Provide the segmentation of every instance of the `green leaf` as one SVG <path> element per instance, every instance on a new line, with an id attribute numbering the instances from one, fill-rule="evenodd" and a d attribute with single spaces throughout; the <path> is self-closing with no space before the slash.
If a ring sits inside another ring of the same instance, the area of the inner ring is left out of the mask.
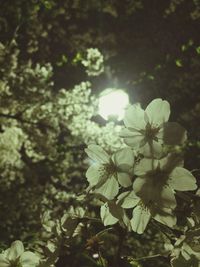
<path id="1" fill-rule="evenodd" d="M 72 59 L 72 64 L 75 65 L 83 59 L 83 57 L 82 53 L 78 52 L 75 56 L 73 60 Z"/>
<path id="2" fill-rule="evenodd" d="M 185 44 L 181 46 L 181 51 L 183 51 L 183 52 L 187 50 L 187 46 Z"/>
<path id="3" fill-rule="evenodd" d="M 197 54 L 200 54 L 200 46 L 196 47 L 196 50 Z"/>
<path id="4" fill-rule="evenodd" d="M 183 64 L 181 59 L 176 59 L 175 63 L 177 67 L 183 67 Z"/>

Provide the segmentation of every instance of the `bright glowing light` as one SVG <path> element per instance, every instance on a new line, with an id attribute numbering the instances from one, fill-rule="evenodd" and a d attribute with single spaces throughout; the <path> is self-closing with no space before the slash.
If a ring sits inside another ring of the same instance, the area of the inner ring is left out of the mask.
<path id="1" fill-rule="evenodd" d="M 101 93 L 99 99 L 99 113 L 106 121 L 107 119 L 108 121 L 109 117 L 114 117 L 119 121 L 123 119 L 124 115 L 125 109 L 129 103 L 129 98 L 128 94 L 121 89 L 116 89 L 108 88 Z"/>

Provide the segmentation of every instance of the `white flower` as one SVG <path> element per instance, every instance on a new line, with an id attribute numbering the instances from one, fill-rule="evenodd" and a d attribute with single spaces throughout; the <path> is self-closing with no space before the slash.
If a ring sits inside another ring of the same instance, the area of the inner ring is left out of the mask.
<path id="1" fill-rule="evenodd" d="M 132 217 L 130 221 L 132 230 L 138 233 L 138 234 L 142 234 L 146 228 L 151 218 L 152 217 L 159 222 L 166 225 L 170 227 L 173 227 L 176 223 L 176 218 L 173 214 L 173 213 L 172 209 L 168 208 L 160 208 L 152 203 L 145 203 L 141 198 L 136 195 L 134 191 L 127 191 L 129 192 L 125 192 L 118 196 L 118 205 L 125 209 L 133 208 Z"/>
<path id="2" fill-rule="evenodd" d="M 175 191 L 185 191 L 194 190 L 197 188 L 196 181 L 195 177 L 186 169 L 182 167 L 183 163 L 182 159 L 173 154 L 169 154 L 168 156 L 163 158 L 159 160 L 155 159 L 149 159 L 145 158 L 141 160 L 139 164 L 135 167 L 134 174 L 138 176 L 135 180 L 133 184 L 133 188 L 136 194 L 141 197 L 145 204 L 153 203 L 160 207 L 168 208 L 172 209 L 176 207 Z"/>
<path id="3" fill-rule="evenodd" d="M 151 217 L 160 222 L 172 228 L 176 223 L 176 218 L 173 214 L 173 210 L 175 209 L 176 205 L 175 191 L 182 191 L 195 190 L 197 187 L 195 178 L 189 171 L 182 167 L 183 163 L 181 159 L 176 156 L 171 154 L 161 160 L 144 158 L 135 166 L 134 174 L 138 176 L 133 183 L 133 191 L 122 193 L 118 198 L 118 203 L 124 208 L 133 208 L 133 216 L 131 221 L 132 229 L 138 233 L 143 233 Z"/>
<path id="4" fill-rule="evenodd" d="M 28 251 L 24 251 L 24 247 L 22 242 L 17 240 L 11 244 L 11 247 L 0 254 L 0 267 L 34 267 L 38 266 L 40 260 L 38 256 L 32 252 Z"/>
<path id="5" fill-rule="evenodd" d="M 129 229 L 127 230 L 131 230 L 130 221 L 123 208 L 113 201 L 109 201 L 105 203 L 101 206 L 100 213 L 101 218 L 104 225 L 105 226 L 116 224 L 118 221 L 123 228 L 125 226 Z"/>
<path id="6" fill-rule="evenodd" d="M 129 148 L 125 148 L 118 151 L 111 156 L 106 153 L 100 146 L 96 145 L 90 145 L 85 150 L 88 155 L 94 162 L 89 168 L 86 173 L 86 176 L 91 188 L 95 189 L 94 192 L 100 194 L 104 196 L 110 200 L 114 198 L 119 192 L 119 184 L 124 187 L 128 187 L 132 184 L 130 172 L 131 168 L 133 169 L 134 160 L 134 156 L 133 151 Z"/>
<path id="7" fill-rule="evenodd" d="M 164 143 L 170 145 L 180 144 L 185 141 L 186 137 L 186 130 L 177 123 L 172 123 L 168 121 L 170 114 L 170 106 L 168 102 L 159 98 L 153 100 L 144 110 L 137 104 L 131 106 L 126 110 L 124 119 L 124 123 L 126 127 L 122 130 L 120 135 L 124 138 L 124 140 L 127 145 L 138 149 L 146 145 L 150 146 L 150 151 L 148 148 L 148 154 L 151 153 L 151 156 L 154 155 L 160 154 L 161 146 Z"/>

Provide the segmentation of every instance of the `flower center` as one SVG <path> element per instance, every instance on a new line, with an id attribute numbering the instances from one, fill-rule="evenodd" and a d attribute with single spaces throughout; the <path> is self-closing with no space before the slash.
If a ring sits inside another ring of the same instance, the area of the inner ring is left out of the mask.
<path id="1" fill-rule="evenodd" d="M 102 168 L 100 170 L 102 179 L 103 178 L 109 178 L 111 176 L 116 174 L 117 172 L 117 168 L 111 160 L 109 163 L 103 164 Z"/>
<path id="2" fill-rule="evenodd" d="M 10 263 L 9 267 L 21 267 L 20 262 L 19 264 L 19 260 L 13 260 L 11 261 L 10 262 Z"/>
<path id="3" fill-rule="evenodd" d="M 157 135 L 160 129 L 159 127 L 155 127 L 154 125 L 154 128 L 151 124 L 147 123 L 145 130 L 145 138 L 148 140 L 154 140 L 158 141 Z"/>
<path id="4" fill-rule="evenodd" d="M 167 172 L 163 170 L 158 167 L 157 169 L 150 171 L 149 171 L 147 175 L 149 180 L 149 186 L 152 186 L 153 188 L 157 188 L 157 190 L 162 189 L 166 184 L 167 186 L 168 174 Z"/>
<path id="5" fill-rule="evenodd" d="M 117 168 L 111 160 L 110 163 L 106 164 L 105 165 L 105 169 L 107 173 L 107 174 L 112 175 L 113 175 L 117 172 Z"/>

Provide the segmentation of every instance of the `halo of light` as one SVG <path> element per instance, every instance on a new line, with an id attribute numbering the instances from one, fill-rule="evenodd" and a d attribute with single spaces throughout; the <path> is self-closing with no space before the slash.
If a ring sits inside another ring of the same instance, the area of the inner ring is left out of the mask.
<path id="1" fill-rule="evenodd" d="M 99 98 L 99 102 L 98 109 L 99 107 L 98 113 L 106 120 L 107 120 L 114 117 L 115 118 L 119 121 L 123 119 L 125 111 L 125 108 L 128 106 L 129 102 L 129 97 L 127 93 L 124 90 L 120 89 L 107 88 L 100 94 Z"/>

